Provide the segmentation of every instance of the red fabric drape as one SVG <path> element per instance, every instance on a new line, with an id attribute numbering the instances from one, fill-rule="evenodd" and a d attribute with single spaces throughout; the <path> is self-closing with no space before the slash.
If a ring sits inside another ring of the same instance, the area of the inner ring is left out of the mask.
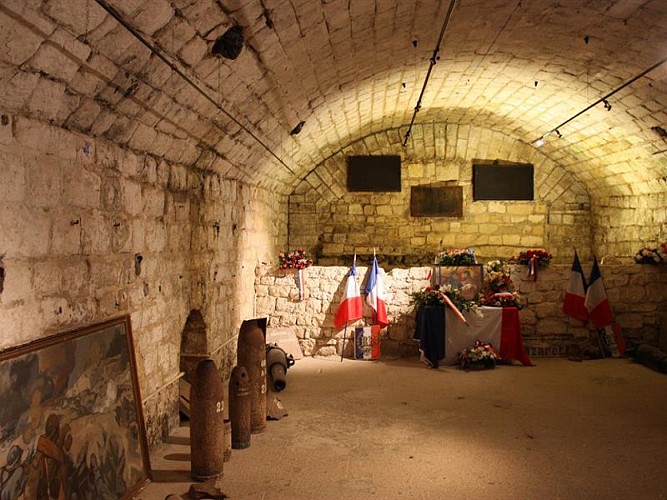
<path id="1" fill-rule="evenodd" d="M 521 337 L 518 309 L 514 307 L 503 307 L 502 313 L 501 337 L 499 354 L 502 359 L 514 359 L 519 360 L 524 366 L 534 366 L 524 349 Z"/>

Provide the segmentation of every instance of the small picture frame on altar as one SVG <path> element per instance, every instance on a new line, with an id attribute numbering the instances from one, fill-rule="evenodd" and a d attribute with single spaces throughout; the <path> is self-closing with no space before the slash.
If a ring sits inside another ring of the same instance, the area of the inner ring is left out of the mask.
<path id="1" fill-rule="evenodd" d="M 463 297 L 467 300 L 475 300 L 482 290 L 483 280 L 483 264 L 474 264 L 472 265 L 452 266 L 434 265 L 431 281 L 434 287 L 437 285 L 441 286 L 448 285 L 460 289 Z"/>

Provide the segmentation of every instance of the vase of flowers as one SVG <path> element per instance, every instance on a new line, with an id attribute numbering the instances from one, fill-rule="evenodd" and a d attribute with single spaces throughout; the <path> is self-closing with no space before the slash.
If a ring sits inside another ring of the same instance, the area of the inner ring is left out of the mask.
<path id="1" fill-rule="evenodd" d="M 497 361 L 500 359 L 492 344 L 477 340 L 472 347 L 466 347 L 459 355 L 459 360 L 460 364 L 463 369 L 474 370 L 488 369 L 495 368 Z"/>

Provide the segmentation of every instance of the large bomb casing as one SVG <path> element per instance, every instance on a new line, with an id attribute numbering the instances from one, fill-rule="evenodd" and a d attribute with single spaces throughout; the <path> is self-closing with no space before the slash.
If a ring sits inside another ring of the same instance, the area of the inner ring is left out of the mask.
<path id="1" fill-rule="evenodd" d="M 194 480 L 203 481 L 223 475 L 224 453 L 224 388 L 214 360 L 201 360 L 197 365 L 191 393 L 190 439 L 191 443 L 191 475 Z"/>
<path id="2" fill-rule="evenodd" d="M 246 368 L 241 366 L 237 366 L 232 370 L 229 382 L 229 417 L 231 421 L 231 445 L 232 449 L 241 449 L 248 448 L 251 443 L 251 388 L 249 379 Z"/>
<path id="3" fill-rule="evenodd" d="M 266 427 L 267 406 L 266 361 L 265 348 L 266 328 L 267 318 L 262 318 L 243 321 L 241 326 L 238 339 L 237 354 L 237 365 L 246 368 L 250 382 L 251 418 L 251 433 L 262 433 Z"/>

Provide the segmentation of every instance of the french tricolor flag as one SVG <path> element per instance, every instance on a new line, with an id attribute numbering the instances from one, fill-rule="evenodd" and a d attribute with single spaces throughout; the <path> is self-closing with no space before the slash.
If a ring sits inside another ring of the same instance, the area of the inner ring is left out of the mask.
<path id="1" fill-rule="evenodd" d="M 374 255 L 373 263 L 369 273 L 369 277 L 367 281 L 365 289 L 366 295 L 366 301 L 373 310 L 373 323 L 383 327 L 388 325 L 386 306 L 382 284 L 381 274 L 377 263 L 377 259 Z"/>
<path id="2" fill-rule="evenodd" d="M 363 318 L 363 303 L 360 293 L 360 289 L 356 279 L 357 274 L 356 267 L 356 254 L 352 266 L 348 274 L 344 296 L 336 311 L 334 319 L 334 323 L 337 328 L 342 328 L 350 322 Z"/>
<path id="3" fill-rule="evenodd" d="M 574 260 L 571 269 L 569 280 L 563 303 L 563 312 L 567 315 L 580 320 L 587 324 L 589 317 L 589 312 L 585 304 L 587 285 L 578 256 L 575 249 Z"/>
<path id="4" fill-rule="evenodd" d="M 601 329 L 613 323 L 613 316 L 604 285 L 596 257 L 594 261 L 585 298 L 585 306 L 589 313 L 590 320 L 597 329 Z"/>

